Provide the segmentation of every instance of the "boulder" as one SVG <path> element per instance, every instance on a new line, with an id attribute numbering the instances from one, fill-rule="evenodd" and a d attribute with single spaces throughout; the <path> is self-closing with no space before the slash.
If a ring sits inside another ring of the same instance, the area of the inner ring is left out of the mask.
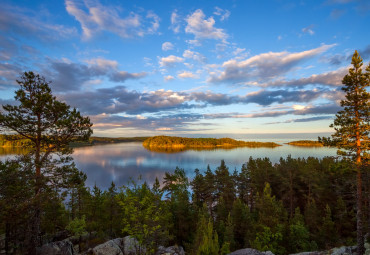
<path id="1" fill-rule="evenodd" d="M 159 246 L 158 248 L 158 252 L 157 250 L 156 255 L 185 255 L 185 253 L 183 247 L 179 246 L 173 246 L 167 247 Z"/>
<path id="2" fill-rule="evenodd" d="M 106 242 L 97 246 L 92 249 L 92 253 L 95 255 L 124 255 L 121 249 L 113 240 L 110 240 Z"/>
<path id="3" fill-rule="evenodd" d="M 44 245 L 40 248 L 38 250 L 38 254 L 41 255 L 71 255 L 75 254 L 73 247 L 73 243 L 68 240 L 62 240 L 64 241 L 60 241 L 49 243 Z"/>
<path id="4" fill-rule="evenodd" d="M 130 255 L 145 254 L 146 252 L 146 250 L 144 246 L 143 248 L 135 238 L 130 236 L 127 236 L 123 238 L 121 242 L 123 243 L 123 247 L 124 247 L 123 251 L 124 255 Z"/>
<path id="5" fill-rule="evenodd" d="M 261 252 L 257 250 L 249 248 L 245 248 L 247 249 L 241 249 L 228 254 L 229 255 L 274 255 L 271 251 Z"/>
<path id="6" fill-rule="evenodd" d="M 355 255 L 357 247 L 355 246 L 341 246 L 343 247 L 336 248 L 326 251 L 319 251 L 305 252 L 293 254 L 290 255 Z"/>

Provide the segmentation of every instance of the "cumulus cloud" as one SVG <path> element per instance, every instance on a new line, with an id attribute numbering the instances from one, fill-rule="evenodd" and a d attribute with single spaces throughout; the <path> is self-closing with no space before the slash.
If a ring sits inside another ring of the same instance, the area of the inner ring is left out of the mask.
<path id="1" fill-rule="evenodd" d="M 191 78 L 194 79 L 199 77 L 195 74 L 191 72 L 185 71 L 178 74 L 179 79 L 180 78 L 184 78 L 183 79 L 187 78 Z"/>
<path id="2" fill-rule="evenodd" d="M 163 67 L 171 67 L 177 64 L 178 63 L 184 62 L 184 59 L 180 57 L 173 55 L 168 55 L 170 56 L 160 58 L 159 63 L 160 66 Z"/>
<path id="3" fill-rule="evenodd" d="M 185 29 L 185 33 L 189 33 L 194 35 L 196 40 L 203 39 L 214 39 L 218 40 L 227 41 L 226 40 L 228 36 L 224 31 L 223 29 L 215 27 L 215 21 L 213 17 L 209 17 L 207 20 L 205 15 L 201 9 L 198 9 L 193 13 L 186 18 L 187 25 Z"/>
<path id="4" fill-rule="evenodd" d="M 175 79 L 173 76 L 169 75 L 167 76 L 165 76 L 164 79 L 166 81 L 170 81 Z"/>
<path id="5" fill-rule="evenodd" d="M 192 59 L 196 61 L 201 63 L 205 63 L 207 59 L 205 59 L 207 58 L 198 52 L 195 52 L 187 49 L 187 50 L 184 51 L 183 56 L 185 58 Z"/>
<path id="6" fill-rule="evenodd" d="M 226 82 L 241 82 L 250 80 L 251 78 L 255 78 L 263 80 L 273 79 L 290 71 L 298 64 L 305 60 L 312 58 L 326 51 L 335 45 L 323 45 L 317 48 L 301 52 L 290 53 L 286 51 L 280 52 L 273 52 L 265 53 L 254 56 L 242 61 L 238 61 L 234 59 L 224 62 L 222 66 L 223 71 L 219 72 L 211 72 L 208 81 L 213 83 Z"/>
<path id="7" fill-rule="evenodd" d="M 120 11 L 116 11 L 120 9 L 113 6 L 104 6 L 98 2 L 86 1 L 82 3 L 78 3 L 74 0 L 66 0 L 65 4 L 67 12 L 72 16 L 81 24 L 81 28 L 83 32 L 83 36 L 85 39 L 89 39 L 99 32 L 106 31 L 116 34 L 123 38 L 141 37 L 146 34 L 155 33 L 159 27 L 159 17 L 151 11 L 148 12 L 145 18 L 133 12 L 129 13 L 126 17 L 122 17 Z M 87 9 L 89 11 L 85 12 L 83 8 Z"/>
<path id="8" fill-rule="evenodd" d="M 171 50 L 175 47 L 174 46 L 171 42 L 164 42 L 162 45 L 162 50 L 165 51 Z"/>

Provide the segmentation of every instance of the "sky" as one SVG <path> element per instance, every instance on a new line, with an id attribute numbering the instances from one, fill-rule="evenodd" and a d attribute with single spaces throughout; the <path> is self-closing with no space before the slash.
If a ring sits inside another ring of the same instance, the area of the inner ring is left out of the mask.
<path id="1" fill-rule="evenodd" d="M 95 136 L 125 137 L 132 136 L 205 134 L 209 136 L 220 134 L 320 133 L 334 131 L 329 127 L 340 108 L 340 100 L 344 98 L 341 81 L 350 66 L 352 54 L 357 50 L 368 66 L 370 59 L 370 1 L 366 0 L 262 0 L 258 1 L 238 0 L 188 0 L 184 1 L 166 0 L 54 0 L 2 0 L 0 12 L 0 104 L 14 104 L 14 93 L 18 88 L 17 80 L 24 71 L 32 71 L 45 77 L 57 98 L 76 108 L 91 119 Z"/>

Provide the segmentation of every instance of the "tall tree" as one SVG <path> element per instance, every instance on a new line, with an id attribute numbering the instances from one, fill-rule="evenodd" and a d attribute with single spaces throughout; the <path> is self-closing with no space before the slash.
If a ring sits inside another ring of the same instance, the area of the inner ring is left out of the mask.
<path id="1" fill-rule="evenodd" d="M 41 206 L 42 196 L 45 190 L 43 187 L 53 184 L 62 184 L 66 179 L 66 175 L 75 167 L 69 168 L 65 165 L 71 158 L 65 155 L 72 153 L 69 143 L 73 141 L 87 140 L 92 133 L 91 124 L 88 117 L 83 117 L 76 109 L 72 109 L 66 104 L 57 100 L 53 95 L 49 86 L 50 82 L 46 82 L 45 78 L 31 72 L 25 72 L 17 82 L 21 88 L 15 92 L 15 100 L 19 102 L 19 105 L 4 105 L 3 110 L 0 114 L 0 128 L 8 134 L 19 134 L 16 136 L 9 136 L 15 139 L 28 139 L 28 145 L 31 150 L 29 157 L 29 165 L 32 169 L 34 173 L 33 178 L 34 183 L 33 212 L 33 222 L 29 236 L 31 237 L 29 243 L 29 254 L 36 254 L 36 248 L 40 243 L 38 239 L 40 232 Z"/>
<path id="2" fill-rule="evenodd" d="M 337 140 L 338 154 L 353 160 L 357 174 L 357 235 L 358 255 L 364 254 L 364 245 L 362 213 L 362 168 L 368 161 L 370 157 L 368 153 L 370 146 L 370 140 L 369 136 L 370 128 L 370 94 L 367 90 L 370 82 L 370 63 L 365 72 L 362 71 L 363 61 L 356 50 L 353 55 L 351 64 L 354 66 L 349 69 L 349 73 L 343 78 L 342 83 L 345 86 L 341 89 L 346 92 L 345 99 L 341 101 L 341 106 L 345 108 L 337 113 L 334 123 L 330 126 L 334 128 L 335 132 L 332 136 L 336 142 Z"/>

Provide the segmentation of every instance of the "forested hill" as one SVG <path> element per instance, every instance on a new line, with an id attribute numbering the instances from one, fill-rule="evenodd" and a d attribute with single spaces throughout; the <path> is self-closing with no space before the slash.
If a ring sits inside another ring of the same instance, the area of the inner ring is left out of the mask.
<path id="1" fill-rule="evenodd" d="M 198 148 L 219 148 L 240 147 L 268 147 L 273 148 L 281 145 L 271 142 L 250 142 L 240 141 L 229 138 L 219 138 L 221 139 L 213 138 L 186 138 L 182 137 L 162 136 L 155 136 L 146 139 L 143 143 L 143 146 L 148 149 L 165 148 L 179 148 L 183 149 Z"/>
<path id="2" fill-rule="evenodd" d="M 141 142 L 148 138 L 149 137 L 121 137 L 117 138 L 103 137 L 90 137 L 88 142 L 74 142 L 70 143 L 70 146 L 73 147 L 87 146 L 101 144 L 113 143 L 132 142 Z M 0 147 L 27 147 L 28 145 L 28 141 L 27 139 L 23 139 L 18 135 L 10 136 L 4 135 L 0 135 Z M 14 139 L 8 139 L 12 137 Z"/>

